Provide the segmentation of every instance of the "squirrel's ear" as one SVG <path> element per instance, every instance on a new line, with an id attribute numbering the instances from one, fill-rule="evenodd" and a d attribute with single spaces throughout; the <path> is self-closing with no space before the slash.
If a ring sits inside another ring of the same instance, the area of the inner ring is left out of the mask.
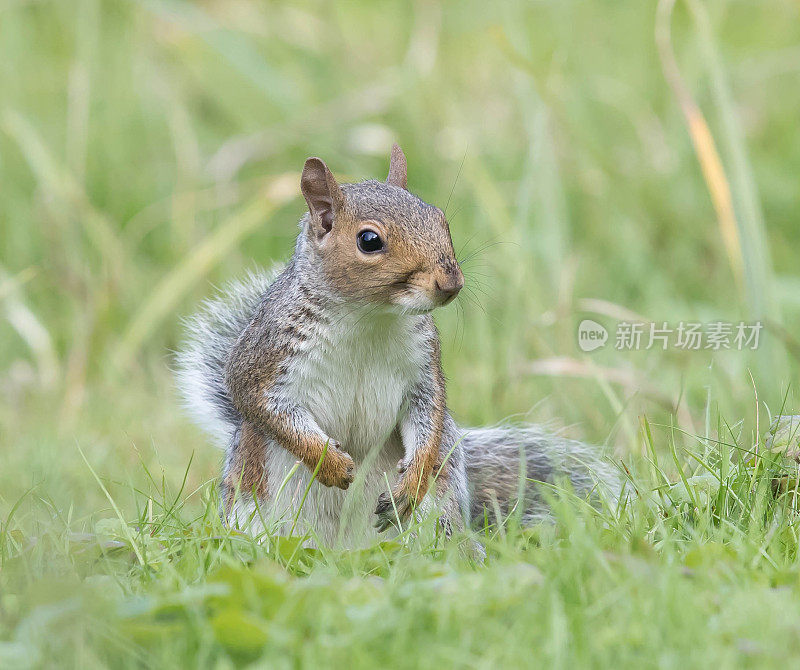
<path id="1" fill-rule="evenodd" d="M 394 143 L 391 151 L 389 173 L 386 182 L 393 185 L 398 186 L 407 190 L 407 163 L 406 158 L 402 150 L 398 144 Z"/>
<path id="2" fill-rule="evenodd" d="M 341 189 L 325 163 L 320 158 L 313 157 L 306 159 L 301 178 L 301 190 L 308 205 L 313 224 L 319 225 L 319 236 L 321 237 L 330 232 L 333 226 L 335 213 L 343 206 L 344 198 Z"/>

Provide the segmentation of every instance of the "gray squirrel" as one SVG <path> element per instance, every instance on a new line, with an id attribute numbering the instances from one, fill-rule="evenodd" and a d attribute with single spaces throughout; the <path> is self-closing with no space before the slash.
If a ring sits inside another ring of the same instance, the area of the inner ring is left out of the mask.
<path id="1" fill-rule="evenodd" d="M 408 192 L 406 158 L 397 144 L 392 147 L 388 179 L 340 185 L 320 158 L 306 160 L 300 186 L 307 204 L 292 258 L 281 272 L 253 274 L 234 284 L 187 322 L 187 342 L 177 358 L 179 386 L 190 414 L 226 451 L 220 487 L 224 520 L 258 537 L 268 531 L 310 533 L 316 542 L 347 547 L 365 546 L 378 540 L 384 531 L 401 528 L 415 510 L 422 514 L 435 513 L 445 536 L 466 526 L 499 522 L 514 510 L 525 524 L 549 515 L 539 483 L 568 479 L 576 493 L 594 498 L 599 490 L 613 499 L 620 494 L 620 478 L 616 469 L 594 448 L 528 424 L 465 429 L 456 424 L 447 408 L 439 339 L 431 311 L 454 301 L 464 282 L 444 213 Z"/>

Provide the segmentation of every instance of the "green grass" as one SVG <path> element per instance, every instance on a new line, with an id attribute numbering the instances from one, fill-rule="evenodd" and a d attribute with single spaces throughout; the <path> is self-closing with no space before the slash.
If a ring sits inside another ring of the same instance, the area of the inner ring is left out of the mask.
<path id="1" fill-rule="evenodd" d="M 660 2 L 420 3 L 77 0 L 73 2 L 6 0 L 0 10 L 0 667 L 450 666 L 457 667 L 774 667 L 800 658 L 800 576 L 794 461 L 767 454 L 763 438 L 773 415 L 799 412 L 793 389 L 800 355 L 797 202 L 800 15 L 796 3 Z M 299 171 L 307 155 L 321 155 L 342 180 L 384 175 L 393 139 L 408 153 L 410 189 L 446 209 L 469 283 L 457 304 L 438 315 L 452 411 L 466 424 L 490 423 L 515 414 L 566 426 L 566 433 L 610 447 L 636 492 L 629 506 L 593 512 L 564 492 L 552 492 L 557 523 L 524 530 L 509 522 L 479 535 L 489 554 L 484 565 L 473 565 L 460 546 L 437 544 L 424 525 L 417 538 L 356 552 L 302 549 L 294 539 L 257 544 L 219 524 L 215 484 L 221 457 L 181 414 L 168 365 L 180 338 L 180 318 L 228 278 L 287 257 L 301 212 Z M 631 312 L 656 322 L 765 320 L 760 351 L 579 351 L 575 331 L 582 318 L 598 320 L 611 330 Z"/>
<path id="2" fill-rule="evenodd" d="M 361 551 L 302 548 L 302 538 L 267 537 L 261 544 L 220 524 L 213 481 L 191 491 L 185 479 L 177 490 L 141 464 L 146 485 L 126 490 L 133 499 L 127 519 L 121 511 L 124 497 L 88 518 L 59 507 L 35 489 L 11 512 L 1 539 L 4 641 L 0 645 L 0 661 L 11 667 L 56 663 L 77 667 L 186 667 L 248 664 L 342 667 L 419 667 L 433 663 L 453 667 L 585 666 L 670 667 L 680 664 L 767 667 L 800 659 L 798 554 L 796 470 L 766 451 L 754 459 L 748 445 L 699 439 L 692 450 L 675 450 L 684 477 L 675 484 L 656 454 L 659 442 L 673 446 L 671 431 L 643 425 L 642 442 L 652 456 L 633 477 L 630 502 L 593 511 L 564 491 L 551 493 L 557 523 L 521 529 L 512 517 L 479 533 L 441 544 L 424 521 L 415 534 Z M 474 537 L 483 542 L 489 556 L 477 566 L 463 547 Z M 19 530 L 36 510 L 42 519 L 27 533 Z M 775 493 L 773 483 L 788 475 L 788 493 Z M 95 485 L 106 497 L 108 484 L 98 479 Z"/>

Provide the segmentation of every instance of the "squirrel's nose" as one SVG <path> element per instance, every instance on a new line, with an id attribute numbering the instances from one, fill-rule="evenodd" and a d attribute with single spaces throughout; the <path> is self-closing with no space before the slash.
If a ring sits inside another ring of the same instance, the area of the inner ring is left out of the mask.
<path id="1" fill-rule="evenodd" d="M 436 278 L 434 283 L 437 297 L 442 304 L 445 304 L 453 299 L 457 295 L 464 285 L 464 280 L 463 276 L 460 272 L 456 275 L 450 274 L 442 279 Z"/>

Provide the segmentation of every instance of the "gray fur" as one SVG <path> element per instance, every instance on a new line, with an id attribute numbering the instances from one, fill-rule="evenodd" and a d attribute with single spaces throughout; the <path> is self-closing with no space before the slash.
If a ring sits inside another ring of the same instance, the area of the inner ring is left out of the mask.
<path id="1" fill-rule="evenodd" d="M 199 312 L 185 321 L 186 340 L 176 357 L 176 369 L 177 384 L 182 396 L 185 408 L 193 420 L 211 436 L 216 446 L 223 449 L 227 448 L 240 425 L 241 419 L 230 398 L 223 373 L 227 358 L 238 337 L 252 318 L 260 301 L 278 273 L 277 269 L 272 272 L 250 272 L 241 280 L 228 283 L 217 296 L 204 302 Z"/>
<path id="2" fill-rule="evenodd" d="M 468 429 L 458 428 L 447 412 L 441 450 L 451 453 L 454 476 L 452 481 L 454 504 L 468 508 L 473 525 L 483 525 L 485 511 L 493 524 L 497 507 L 503 517 L 515 508 L 520 488 L 520 465 L 523 452 L 525 464 L 522 521 L 528 523 L 547 518 L 550 513 L 537 482 L 557 483 L 563 478 L 568 479 L 576 494 L 596 498 L 598 493 L 613 500 L 619 496 L 621 487 L 619 472 L 593 447 L 555 435 L 536 425 L 502 425 L 494 427 Z M 242 420 L 231 399 L 225 380 L 224 371 L 227 358 L 237 339 L 256 314 L 264 311 L 263 298 L 278 275 L 274 273 L 249 274 L 244 280 L 228 285 L 223 294 L 205 303 L 199 314 L 187 320 L 188 339 L 178 358 L 178 383 L 187 407 L 194 420 L 209 432 L 219 447 L 226 448 L 234 438 Z M 434 328 L 427 316 L 419 322 Z"/>
<path id="3" fill-rule="evenodd" d="M 506 424 L 492 427 L 463 429 L 462 445 L 466 460 L 467 477 L 471 494 L 470 515 L 474 525 L 483 525 L 485 512 L 494 523 L 496 507 L 504 519 L 513 510 L 519 499 L 521 477 L 524 478 L 522 506 L 519 510 L 522 522 L 526 524 L 548 518 L 550 513 L 539 482 L 558 485 L 566 482 L 578 496 L 595 500 L 602 496 L 611 501 L 617 500 L 621 492 L 620 474 L 595 447 L 550 433 L 541 426 L 528 424 L 518 425 Z M 520 473 L 520 467 L 524 462 L 524 472 Z"/>

